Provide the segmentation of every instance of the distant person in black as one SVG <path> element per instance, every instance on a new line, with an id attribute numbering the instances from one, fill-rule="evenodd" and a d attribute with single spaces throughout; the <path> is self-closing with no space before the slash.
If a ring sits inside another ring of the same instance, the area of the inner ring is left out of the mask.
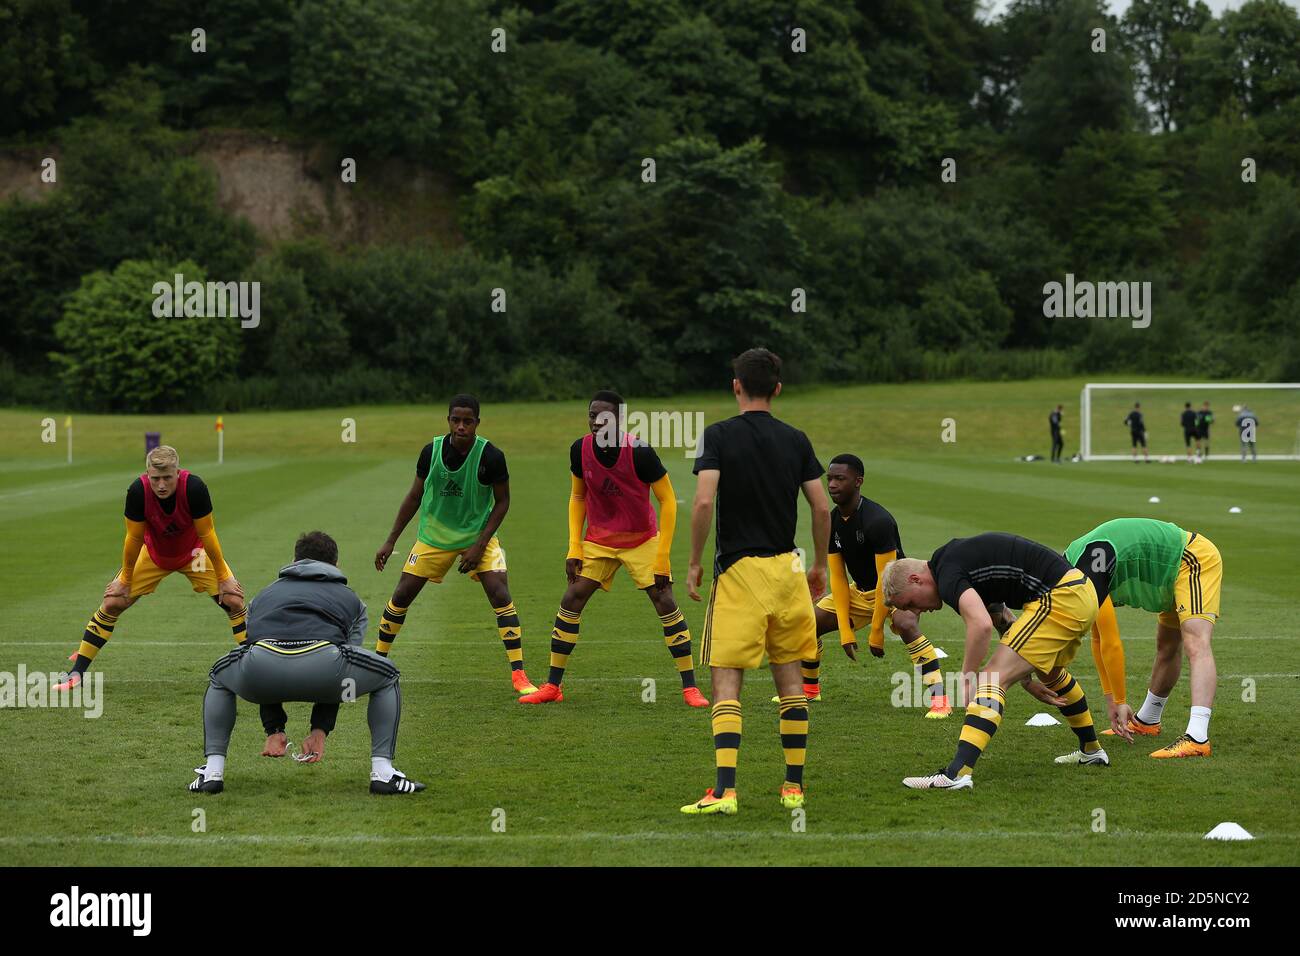
<path id="1" fill-rule="evenodd" d="M 922 699 L 928 718 L 942 719 L 952 712 L 945 694 L 939 659 L 932 643 L 922 633 L 915 613 L 888 608 L 879 595 L 879 572 L 891 561 L 904 556 L 898 526 L 888 510 L 861 494 L 865 470 L 861 458 L 851 454 L 840 454 L 831 461 L 827 474 L 830 496 L 836 507 L 832 509 L 828 557 L 830 591 L 816 606 L 818 659 L 803 661 L 804 694 L 811 700 L 821 700 L 820 665 L 824 650 L 821 635 L 838 630 L 842 646 L 851 659 L 856 660 L 858 645 L 856 631 L 869 627 L 869 649 L 873 656 L 884 657 L 884 621 L 889 618 L 892 630 L 901 637 L 915 666 L 920 668 L 924 690 Z"/>
<path id="2" fill-rule="evenodd" d="M 1146 433 L 1143 414 L 1139 403 L 1135 403 L 1133 408 L 1123 422 L 1130 428 L 1132 447 L 1132 454 L 1134 462 L 1138 462 L 1137 449 L 1140 443 L 1143 450 L 1144 459 L 1149 462 L 1149 455 L 1147 449 Z"/>
<path id="3" fill-rule="evenodd" d="M 1180 417 L 1180 422 L 1183 432 L 1187 457 L 1189 462 L 1193 460 L 1193 445 L 1197 453 L 1199 455 L 1200 446 L 1199 433 L 1197 421 L 1197 413 L 1193 410 L 1190 402 L 1186 402 Z"/>
<path id="4" fill-rule="evenodd" d="M 1052 441 L 1051 461 L 1059 463 L 1061 460 L 1061 453 L 1063 449 L 1063 441 L 1061 425 L 1063 405 L 1058 405 L 1054 411 L 1049 415 L 1049 423 Z"/>
<path id="5" fill-rule="evenodd" d="M 1209 401 L 1205 401 L 1201 410 L 1198 411 L 1196 423 L 1199 442 L 1199 455 L 1202 461 L 1207 460 L 1210 454 L 1210 427 L 1214 421 L 1214 416 L 1211 410 Z"/>
<path id="6" fill-rule="evenodd" d="M 687 581 L 689 597 L 700 601 L 703 551 L 717 510 L 714 574 L 703 634 L 701 660 L 711 667 L 713 693 L 712 723 L 717 783 L 698 801 L 680 808 L 686 814 L 736 814 L 736 763 L 742 728 L 740 691 L 745 670 L 760 667 L 766 654 L 779 695 L 780 728 L 786 768 L 779 802 L 788 810 L 804 806 L 803 771 L 807 741 L 808 705 L 801 684 L 800 662 L 816 656 L 816 621 L 812 602 L 825 592 L 830 519 L 821 466 L 806 435 L 771 415 L 772 400 L 781 393 L 781 359 L 762 348 L 747 350 L 734 361 L 732 388 L 741 414 L 706 427 L 694 469 L 698 482 L 691 513 L 691 548 Z M 805 576 L 804 561 L 794 545 L 800 492 L 810 504 L 815 557 Z"/>
<path id="7" fill-rule="evenodd" d="M 1034 697 L 1058 707 L 1078 738 L 1080 750 L 1056 759 L 1061 763 L 1104 766 L 1109 760 L 1100 746 L 1083 691 L 1065 667 L 1074 659 L 1083 637 L 1089 635 L 1099 609 L 1093 582 L 1057 553 L 1038 543 L 1012 534 L 990 533 L 950 541 L 935 552 L 928 562 L 903 558 L 890 563 L 883 571 L 882 597 L 895 608 L 919 612 L 939 610 L 946 603 L 962 616 L 966 626 L 966 646 L 962 669 L 967 709 L 957 754 L 946 768 L 934 774 L 904 779 L 904 785 L 914 789 L 962 789 L 972 786 L 971 771 L 1000 724 L 1008 687 L 1022 682 Z M 976 681 L 975 672 L 984 661 L 994 628 L 987 606 L 998 603 L 1025 610 L 1004 635 Z M 1042 684 L 1031 681 L 1036 673 Z"/>
<path id="8" fill-rule="evenodd" d="M 1249 450 L 1252 461 L 1256 461 L 1256 446 L 1258 421 L 1256 414 L 1244 405 L 1239 408 L 1239 413 L 1235 422 L 1240 434 L 1241 450 L 1241 458 L 1244 463 L 1247 459 L 1247 448 Z"/>

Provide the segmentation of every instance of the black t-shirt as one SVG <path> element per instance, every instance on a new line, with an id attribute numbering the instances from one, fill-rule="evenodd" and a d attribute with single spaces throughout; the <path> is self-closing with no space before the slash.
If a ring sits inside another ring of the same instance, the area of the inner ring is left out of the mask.
<path id="1" fill-rule="evenodd" d="M 1186 409 L 1181 413 L 1181 423 L 1183 430 L 1187 433 L 1194 433 L 1197 429 L 1197 414 L 1194 410 Z"/>
<path id="2" fill-rule="evenodd" d="M 1134 410 L 1129 413 L 1124 422 L 1130 427 L 1131 431 L 1136 433 L 1144 431 L 1144 424 L 1143 415 L 1140 411 Z"/>
<path id="3" fill-rule="evenodd" d="M 1053 411 L 1049 417 L 1049 422 L 1052 434 L 1056 434 L 1059 433 L 1062 419 L 1062 414 L 1057 411 Z"/>
<path id="4" fill-rule="evenodd" d="M 209 516 L 213 509 L 210 493 L 202 479 L 192 473 L 188 477 L 186 485 L 187 502 L 192 520 Z M 124 514 L 127 519 L 142 522 L 146 520 L 145 505 L 146 490 L 144 480 L 138 476 L 129 487 L 126 495 Z M 173 494 L 167 498 L 157 500 L 164 513 L 170 515 L 175 511 L 177 497 Z"/>
<path id="5" fill-rule="evenodd" d="M 875 555 L 896 551 L 899 558 L 905 557 L 895 519 L 882 505 L 861 496 L 857 507 L 848 519 L 844 519 L 838 507 L 831 508 L 831 529 L 828 552 L 832 554 L 842 554 L 847 569 L 854 583 L 862 591 L 874 591 L 877 585 Z"/>
<path id="6" fill-rule="evenodd" d="M 1099 606 L 1108 596 L 1112 576 L 1116 567 L 1117 556 L 1113 545 L 1107 541 L 1092 541 L 1085 545 L 1074 566 L 1081 571 L 1093 582 L 1097 595 Z"/>
<path id="7" fill-rule="evenodd" d="M 1212 411 L 1206 410 L 1197 411 L 1196 420 L 1196 426 L 1198 431 L 1202 437 L 1208 437 L 1210 426 L 1213 422 L 1213 415 Z"/>
<path id="8" fill-rule="evenodd" d="M 634 468 L 637 478 L 647 484 L 652 484 L 667 474 L 666 470 L 653 447 L 641 440 L 634 438 L 632 447 Z M 593 441 L 593 449 L 596 460 L 606 468 L 615 467 L 622 447 L 604 447 L 597 441 Z M 583 439 L 576 439 L 570 447 L 570 469 L 573 476 L 583 479 L 582 454 Z"/>
<path id="9" fill-rule="evenodd" d="M 477 478 L 481 484 L 488 486 L 507 481 L 509 477 L 505 455 L 490 442 L 487 442 L 481 454 Z M 441 448 L 443 465 L 450 471 L 454 471 L 461 467 L 468 455 L 455 448 L 450 435 L 444 437 Z M 422 480 L 427 478 L 431 467 L 433 443 L 429 442 L 422 450 L 417 462 L 416 473 L 418 478 Z"/>
<path id="10" fill-rule="evenodd" d="M 1072 568 L 1063 556 L 1034 541 L 1008 533 L 986 533 L 967 538 L 953 539 L 933 553 L 928 562 L 942 600 L 956 611 L 961 594 L 969 588 L 974 588 L 984 603 L 1005 603 L 1008 607 L 1017 609 L 1047 593 Z"/>
<path id="11" fill-rule="evenodd" d="M 694 464 L 694 474 L 707 470 L 720 470 L 716 507 L 715 576 L 746 556 L 771 556 L 793 551 L 797 520 L 797 499 L 803 483 L 821 477 L 823 469 L 806 434 L 763 411 L 751 411 L 708 426 L 703 433 L 701 453 Z"/>

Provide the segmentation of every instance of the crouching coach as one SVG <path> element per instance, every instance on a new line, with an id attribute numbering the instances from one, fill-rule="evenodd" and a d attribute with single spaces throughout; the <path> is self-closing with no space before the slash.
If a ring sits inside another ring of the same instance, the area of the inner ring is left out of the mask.
<path id="1" fill-rule="evenodd" d="M 367 609 L 337 566 L 338 548 L 331 536 L 317 531 L 302 535 L 295 544 L 294 562 L 281 569 L 277 580 L 261 591 L 248 606 L 248 641 L 213 665 L 203 707 L 206 762 L 188 788 L 192 791 L 217 794 L 224 789 L 225 760 L 236 715 L 236 697 L 261 705 L 276 705 L 286 701 L 332 704 L 369 695 L 368 720 L 372 741 L 371 794 L 409 794 L 424 789 L 425 785 L 409 779 L 392 765 L 401 708 L 398 670 L 387 659 L 360 646 L 367 627 Z"/>

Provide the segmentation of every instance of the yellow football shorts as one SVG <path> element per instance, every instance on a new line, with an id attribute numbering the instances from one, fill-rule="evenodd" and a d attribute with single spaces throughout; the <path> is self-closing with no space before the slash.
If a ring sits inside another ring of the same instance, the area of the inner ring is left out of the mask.
<path id="1" fill-rule="evenodd" d="M 469 548 L 446 550 L 425 544 L 417 539 L 403 567 L 403 572 L 426 578 L 434 583 L 441 583 L 453 563 Z M 470 578 L 477 580 L 482 572 L 507 571 L 505 553 L 494 535 L 489 541 L 476 569 L 467 573 Z"/>
<path id="2" fill-rule="evenodd" d="M 1184 549 L 1181 565 L 1175 584 L 1175 600 L 1174 609 L 1162 612 L 1157 620 L 1161 626 L 1177 630 L 1183 621 L 1190 619 L 1202 619 L 1215 624 L 1219 616 L 1222 575 L 1222 563 L 1220 553 L 1214 544 L 1202 535 L 1192 532 Z"/>
<path id="3" fill-rule="evenodd" d="M 620 567 L 625 568 L 638 589 L 650 588 L 654 583 L 654 566 L 658 551 L 659 539 L 658 534 L 633 548 L 612 548 L 586 540 L 582 541 L 582 568 L 579 575 L 599 583 L 602 589 L 608 591 Z"/>
<path id="4" fill-rule="evenodd" d="M 1093 584 L 1080 570 L 1072 569 L 1042 598 L 1024 605 L 1023 612 L 999 642 L 1008 646 L 1041 672 L 1045 673 L 1067 665 L 1073 660 L 1085 635 L 1089 635 L 1098 611 L 1098 600 Z"/>
<path id="5" fill-rule="evenodd" d="M 701 660 L 704 665 L 743 669 L 760 668 L 765 653 L 773 665 L 815 659 L 817 654 L 815 615 L 799 554 L 791 552 L 771 557 L 743 557 L 713 581 L 703 632 Z"/>
<path id="6" fill-rule="evenodd" d="M 191 563 L 176 571 L 172 571 L 158 567 L 151 559 L 147 548 L 142 546 L 133 569 L 130 585 L 130 597 L 135 598 L 153 593 L 164 578 L 173 573 L 181 573 L 188 579 L 194 592 L 218 595 L 218 578 L 205 553 L 201 548 Z"/>
<path id="7" fill-rule="evenodd" d="M 865 592 L 859 589 L 851 580 L 849 584 L 850 600 L 849 615 L 851 628 L 855 631 L 870 625 L 874 614 L 874 605 L 875 591 Z M 833 594 L 829 591 L 817 602 L 816 608 L 828 611 L 834 614 L 836 610 Z"/>

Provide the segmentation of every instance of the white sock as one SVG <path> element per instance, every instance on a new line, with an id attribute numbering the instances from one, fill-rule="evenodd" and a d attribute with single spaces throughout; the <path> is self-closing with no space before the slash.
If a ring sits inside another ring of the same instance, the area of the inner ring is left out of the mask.
<path id="1" fill-rule="evenodd" d="M 372 765 L 371 778 L 386 782 L 391 779 L 395 771 L 390 759 L 379 757 L 372 757 Z"/>
<path id="2" fill-rule="evenodd" d="M 206 758 L 205 780 L 219 779 L 223 777 L 226 759 L 225 755 L 208 755 Z"/>
<path id="3" fill-rule="evenodd" d="M 1211 715 L 1211 708 L 1198 706 L 1193 706 L 1190 710 L 1190 715 L 1186 733 L 1199 743 L 1205 743 L 1208 739 L 1208 728 Z"/>
<path id="4" fill-rule="evenodd" d="M 1148 690 L 1146 698 L 1136 716 L 1138 720 L 1145 724 L 1152 725 L 1160 723 L 1163 709 L 1169 697 L 1156 696 Z"/>

